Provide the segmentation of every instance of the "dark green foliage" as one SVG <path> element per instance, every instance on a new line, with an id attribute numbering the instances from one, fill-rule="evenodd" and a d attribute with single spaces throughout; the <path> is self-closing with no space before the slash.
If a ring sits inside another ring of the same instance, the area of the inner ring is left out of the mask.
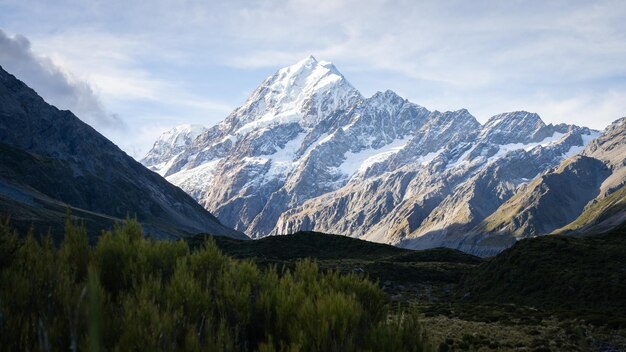
<path id="1" fill-rule="evenodd" d="M 463 285 L 466 292 L 470 292 L 472 297 L 484 301 L 507 302 L 559 309 L 588 309 L 614 311 L 624 311 L 626 307 L 626 244 L 624 231 L 617 231 L 611 234 L 584 237 L 564 236 L 546 236 L 520 241 L 513 247 L 477 267 L 472 274 L 467 277 Z"/>
<path id="2" fill-rule="evenodd" d="M 401 255 L 395 256 L 394 261 L 399 262 L 443 262 L 454 263 L 475 264 L 479 264 L 484 260 L 479 257 L 456 250 L 453 249 L 440 247 L 426 250 L 410 251 Z"/>
<path id="3" fill-rule="evenodd" d="M 16 231 L 12 231 L 9 225 L 9 219 L 4 219 L 0 218 L 0 270 L 7 266 L 11 264 L 15 257 L 16 252 L 19 246 L 18 237 Z"/>
<path id="4" fill-rule="evenodd" d="M 386 296 L 376 284 L 357 274 L 343 274 L 334 270 L 321 270 L 316 262 L 308 260 L 297 261 L 291 270 L 271 266 L 261 269 L 253 261 L 232 259 L 222 254 L 211 238 L 191 250 L 185 242 L 162 242 L 145 239 L 137 222 L 129 219 L 125 224 L 104 233 L 94 247 L 89 247 L 85 228 L 67 222 L 65 240 L 56 248 L 49 236 L 36 240 L 32 233 L 20 240 L 3 222 L 0 231 L 0 344 L 3 350 L 60 350 L 123 351 L 130 350 L 249 351 L 350 351 L 361 350 L 384 351 L 424 350 L 426 343 L 417 312 L 412 307 L 390 309 Z"/>
<path id="5" fill-rule="evenodd" d="M 103 348 L 102 332 L 103 326 L 103 306 L 105 302 L 106 293 L 100 283 L 97 271 L 93 268 L 89 268 L 88 275 L 87 290 L 88 304 L 88 310 L 87 314 L 88 320 L 88 334 L 87 336 L 89 351 L 94 352 L 100 352 Z"/>
<path id="6" fill-rule="evenodd" d="M 335 259 L 339 258 L 344 259 L 352 258 L 371 259 L 378 259 L 412 252 L 411 251 L 383 244 L 369 242 L 348 237 L 314 232 L 300 232 L 287 236 L 270 236 L 256 241 L 244 241 L 215 236 L 213 241 L 217 242 L 218 247 L 231 256 L 241 258 L 248 258 L 254 256 L 261 256 L 268 259 L 289 260 L 300 258 Z M 199 235 L 188 240 L 191 247 L 200 245 L 205 242 L 206 235 Z"/>
<path id="7" fill-rule="evenodd" d="M 275 266 L 293 268 L 293 262 L 307 258 L 315 258 L 322 269 L 327 269 L 363 273 L 373 280 L 381 282 L 390 281 L 405 284 L 415 284 L 427 282 L 448 283 L 456 283 L 476 265 L 482 262 L 482 259 L 453 249 L 439 248 L 417 251 L 409 250 L 378 243 L 370 242 L 344 236 L 326 234 L 315 232 L 301 232 L 288 236 L 272 236 L 252 241 L 244 241 L 218 236 L 198 235 L 187 240 L 191 248 L 200 246 L 209 236 L 226 255 L 242 259 L 251 259 L 261 267 Z"/>
<path id="8" fill-rule="evenodd" d="M 389 245 L 366 241 L 344 236 L 327 234 L 309 231 L 305 231 L 286 236 L 270 236 L 254 241 L 245 241 L 219 236 L 212 237 L 216 244 L 224 253 L 237 258 L 246 258 L 257 257 L 269 260 L 291 260 L 309 258 L 315 258 L 319 260 L 348 259 L 373 260 L 387 260 L 406 263 L 415 262 L 443 262 L 473 264 L 481 263 L 482 259 L 460 251 L 446 248 L 437 248 L 421 251 L 408 250 Z M 198 235 L 187 240 L 191 248 L 202 245 L 206 239 L 207 235 Z"/>
<path id="9" fill-rule="evenodd" d="M 71 221 L 70 212 L 68 208 L 65 229 L 65 238 L 59 250 L 59 258 L 61 266 L 67 267 L 70 272 L 71 278 L 73 282 L 82 282 L 86 277 L 90 250 L 84 226 L 75 226 Z"/>

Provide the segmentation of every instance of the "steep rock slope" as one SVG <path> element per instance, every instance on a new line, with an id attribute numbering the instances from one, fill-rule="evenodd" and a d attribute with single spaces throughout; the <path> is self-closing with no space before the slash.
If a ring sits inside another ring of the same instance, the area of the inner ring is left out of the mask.
<path id="1" fill-rule="evenodd" d="M 537 115 L 520 112 L 509 114 L 502 122 L 511 130 L 518 131 L 531 125 L 528 120 L 520 117 L 532 117 L 533 128 L 524 137 L 508 139 L 509 143 L 503 145 L 493 140 L 493 129 L 504 130 L 489 123 L 482 127 L 476 123 L 474 132 L 462 123 L 457 134 L 434 136 L 434 143 L 420 135 L 420 141 L 414 140 L 408 144 L 445 145 L 435 158 L 426 162 L 398 162 L 399 168 L 365 180 L 353 180 L 341 189 L 310 200 L 298 207 L 285 212 L 279 220 L 273 234 L 286 234 L 298 229 L 313 229 L 336 233 L 345 233 L 371 240 L 392 243 L 414 248 L 427 248 L 439 246 L 456 246 L 467 232 L 489 215 L 514 194 L 516 190 L 549 168 L 555 166 L 568 155 L 578 151 L 595 136 L 591 131 L 573 126 L 553 126 L 543 124 Z M 548 137 L 540 136 L 533 139 L 526 136 L 550 129 Z M 440 127 L 442 121 L 433 120 Z M 456 121 L 463 121 L 456 116 Z"/>
<path id="2" fill-rule="evenodd" d="M 624 202 L 626 177 L 624 170 L 626 158 L 626 126 L 624 117 L 608 126 L 601 136 L 590 143 L 580 154 L 564 160 L 559 166 L 549 170 L 526 186 L 520 188 L 516 194 L 474 228 L 464 234 L 455 247 L 478 254 L 491 255 L 500 251 L 501 247 L 523 238 L 553 233 L 601 233 L 622 226 L 626 221 L 626 203 Z"/>
<path id="3" fill-rule="evenodd" d="M 202 232 L 244 238 L 243 234 L 227 228 L 180 189 L 172 185 L 155 173 L 148 170 L 123 152 L 119 148 L 68 111 L 61 111 L 48 104 L 31 89 L 1 68 L 0 70 L 0 186 L 3 213 L 12 217 L 14 221 L 36 221 L 41 219 L 27 217 L 37 213 L 49 215 L 66 205 L 77 208 L 80 214 L 90 213 L 94 218 L 112 220 L 135 215 L 143 224 L 147 232 L 158 237 L 168 237 Z M 23 219 L 24 214 L 30 214 Z"/>
<path id="4" fill-rule="evenodd" d="M 510 243 L 523 238 L 548 234 L 576 219 L 588 203 L 598 195 L 599 187 L 610 173 L 609 169 L 602 163 L 595 159 L 583 156 L 576 156 L 563 162 L 559 167 L 537 178 L 521 189 L 498 209 L 486 218 L 474 229 L 465 234 L 460 247 L 465 250 L 486 255 L 496 254 L 504 244 Z"/>
<path id="5" fill-rule="evenodd" d="M 600 161 L 610 170 L 610 174 L 599 187 L 597 197 L 587 204 L 584 210 L 576 220 L 556 232 L 573 232 L 577 233 L 598 232 L 604 232 L 626 223 L 626 116 L 608 126 L 602 136 L 591 143 L 582 154 Z"/>

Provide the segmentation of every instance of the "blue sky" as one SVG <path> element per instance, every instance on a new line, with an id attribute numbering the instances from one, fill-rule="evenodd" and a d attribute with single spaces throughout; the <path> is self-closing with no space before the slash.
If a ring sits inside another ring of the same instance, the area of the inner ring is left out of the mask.
<path id="1" fill-rule="evenodd" d="M 388 88 L 416 103 L 433 110 L 467 109 L 482 122 L 499 112 L 526 110 L 539 113 L 546 122 L 578 124 L 600 129 L 626 112 L 626 1 L 382 1 L 374 0 L 344 1 L 301 0 L 291 1 L 170 1 L 0 0 L 0 65 L 39 91 L 44 98 L 61 108 L 70 109 L 137 159 L 142 156 L 161 132 L 182 122 L 213 126 L 244 101 L 259 83 L 278 69 L 312 54 L 318 59 L 331 61 L 365 97 Z"/>

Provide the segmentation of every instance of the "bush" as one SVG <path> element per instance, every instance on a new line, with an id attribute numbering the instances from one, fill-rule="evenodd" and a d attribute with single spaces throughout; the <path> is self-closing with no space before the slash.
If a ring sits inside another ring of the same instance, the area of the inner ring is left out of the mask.
<path id="1" fill-rule="evenodd" d="M 261 270 L 253 262 L 235 260 L 223 255 L 211 239 L 191 252 L 185 242 L 164 242 L 144 239 L 139 222 L 129 220 L 100 237 L 94 247 L 89 246 L 85 228 L 68 222 L 64 241 L 56 249 L 49 236 L 37 239 L 30 233 L 22 239 L 10 230 L 6 221 L 0 224 L 0 344 L 5 350 L 182 350 L 195 351 L 212 350 L 247 351 L 350 351 L 361 350 L 384 351 L 418 351 L 427 348 L 417 312 L 409 307 L 390 310 L 385 295 L 377 285 L 359 275 L 320 270 L 315 261 L 300 260 L 292 271 L 271 267 Z"/>

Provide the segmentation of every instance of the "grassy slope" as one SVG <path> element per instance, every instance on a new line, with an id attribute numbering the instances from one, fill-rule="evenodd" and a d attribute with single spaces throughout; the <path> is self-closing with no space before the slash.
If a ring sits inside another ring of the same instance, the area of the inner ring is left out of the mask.
<path id="1" fill-rule="evenodd" d="M 363 272 L 373 279 L 393 285 L 407 286 L 427 282 L 456 283 L 474 266 L 483 260 L 453 249 L 439 248 L 421 251 L 414 251 L 377 243 L 360 240 L 344 236 L 331 235 L 314 232 L 300 232 L 289 236 L 273 236 L 253 241 L 242 241 L 219 237 L 214 237 L 217 244 L 224 253 L 236 258 L 251 258 L 259 264 L 292 267 L 297 260 L 305 258 L 315 258 L 323 268 L 338 268 L 343 271 Z M 191 247 L 203 243 L 205 235 L 200 235 L 189 240 Z"/>
<path id="2" fill-rule="evenodd" d="M 459 282 L 458 295 L 469 293 L 479 301 L 493 303 L 517 303 L 526 305 L 572 309 L 584 308 L 611 309 L 617 306 L 626 308 L 626 231 L 617 231 L 609 234 L 582 237 L 572 236 L 544 236 L 520 241 L 514 246 L 495 257 L 486 260 L 455 250 L 442 248 L 414 251 L 352 238 L 313 232 L 302 232 L 289 236 L 273 236 L 254 241 L 243 241 L 220 237 L 214 238 L 220 249 L 230 256 L 237 258 L 250 258 L 262 264 L 289 265 L 300 259 L 313 258 L 323 264 L 349 270 L 361 269 L 381 280 L 395 280 L 401 283 L 446 282 Z M 203 243 L 205 235 L 199 235 L 189 240 L 191 247 Z"/>
<path id="3" fill-rule="evenodd" d="M 4 218 L 6 214 L 10 214 L 9 218 L 12 226 L 20 233 L 27 233 L 31 228 L 36 236 L 40 235 L 50 233 L 55 243 L 60 243 L 64 237 L 58 235 L 63 233 L 65 225 L 65 219 L 68 206 L 65 204 L 42 198 L 33 198 L 33 204 L 22 203 L 5 197 L 0 194 L 0 219 Z M 112 229 L 116 223 L 123 222 L 123 219 L 118 219 L 104 215 L 91 212 L 76 208 L 70 207 L 72 214 L 72 219 L 83 224 L 84 224 L 91 243 L 95 243 L 97 239 L 103 231 Z"/>
<path id="4" fill-rule="evenodd" d="M 557 351 L 591 350 L 614 351 L 626 350 L 626 231 L 616 231 L 607 234 L 583 237 L 573 236 L 545 236 L 522 240 L 511 248 L 477 266 L 465 277 L 457 288 L 457 298 L 450 301 L 425 306 L 425 313 L 430 316 L 441 338 L 463 331 L 463 341 L 455 342 L 455 346 L 469 342 L 486 344 L 485 340 L 476 341 L 476 336 L 499 336 L 497 340 L 501 342 L 506 340 L 509 347 Z"/>
<path id="5" fill-rule="evenodd" d="M 527 305 L 579 309 L 598 309 L 612 310 L 618 307 L 626 309 L 626 231 L 617 231 L 606 235 L 581 237 L 565 236 L 545 236 L 532 239 L 519 241 L 516 245 L 477 267 L 464 283 L 465 289 L 482 301 L 513 302 Z"/>
<path id="6" fill-rule="evenodd" d="M 563 228 L 556 231 L 558 233 L 566 233 L 570 231 L 577 231 L 584 230 L 586 228 L 593 228 L 595 224 L 599 230 L 605 230 L 611 226 L 616 226 L 615 222 L 622 222 L 624 219 L 624 211 L 626 208 L 626 186 L 623 186 L 610 195 L 594 203 L 589 205 L 577 219 Z M 606 221 L 606 225 L 602 223 Z"/>

